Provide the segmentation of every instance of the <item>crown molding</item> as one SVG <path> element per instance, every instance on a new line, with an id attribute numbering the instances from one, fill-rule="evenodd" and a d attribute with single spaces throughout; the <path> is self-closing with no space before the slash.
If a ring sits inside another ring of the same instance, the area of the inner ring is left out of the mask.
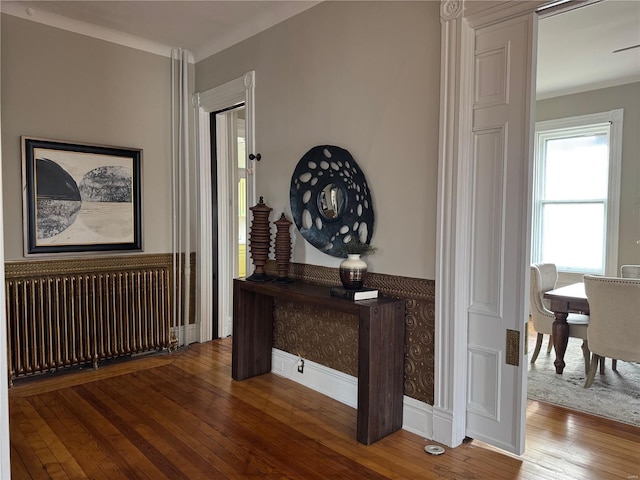
<path id="1" fill-rule="evenodd" d="M 0 2 L 0 12 L 27 20 L 105 41 L 127 47 L 170 58 L 173 46 L 166 45 L 148 40 L 137 36 L 121 32 L 79 20 L 71 19 L 67 17 L 33 8 L 20 5 L 20 2 Z M 193 56 L 190 55 L 189 63 L 194 63 Z"/>
<path id="2" fill-rule="evenodd" d="M 227 34 L 222 36 L 217 36 L 209 42 L 194 48 L 193 55 L 197 63 L 245 40 L 287 20 L 293 16 L 297 15 L 321 3 L 323 0 L 306 0 L 303 2 L 299 2 L 298 8 L 293 15 L 290 11 L 277 9 L 266 12 L 262 15 L 252 19 L 252 21 L 246 23 L 238 26 Z"/>

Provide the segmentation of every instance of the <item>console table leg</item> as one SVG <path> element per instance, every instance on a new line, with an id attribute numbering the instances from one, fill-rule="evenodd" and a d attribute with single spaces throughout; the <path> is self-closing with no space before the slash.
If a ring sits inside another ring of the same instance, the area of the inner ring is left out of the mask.
<path id="1" fill-rule="evenodd" d="M 232 379 L 241 380 L 262 374 L 270 372 L 272 367 L 273 319 L 273 297 L 239 289 L 236 284 L 234 288 L 233 314 L 234 318 L 232 340 Z"/>
<path id="2" fill-rule="evenodd" d="M 359 325 L 358 404 L 357 423 L 357 440 L 361 443 L 368 445 L 397 430 L 402 427 L 404 358 L 404 304 L 397 303 L 374 308 L 370 315 L 361 315 Z"/>

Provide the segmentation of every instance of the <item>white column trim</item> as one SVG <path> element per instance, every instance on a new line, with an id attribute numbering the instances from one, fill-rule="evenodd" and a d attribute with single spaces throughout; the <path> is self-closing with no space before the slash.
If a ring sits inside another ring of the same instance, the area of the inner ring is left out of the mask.
<path id="1" fill-rule="evenodd" d="M 196 131 L 198 136 L 197 147 L 198 196 L 197 201 L 198 210 L 197 221 L 197 250 L 196 305 L 196 317 L 200 323 L 200 331 L 199 340 L 203 342 L 212 338 L 212 325 L 211 321 L 213 312 L 213 294 L 212 236 L 212 191 L 208 181 L 211 177 L 211 166 L 209 122 L 208 114 L 203 107 L 199 107 L 202 101 L 198 92 L 194 97 L 194 105 L 197 109 L 196 122 Z"/>
<path id="2" fill-rule="evenodd" d="M 462 55 L 468 49 L 463 47 L 469 36 L 464 33 L 468 28 L 463 17 L 461 8 L 455 10 L 456 15 L 452 15 L 452 9 L 446 10 L 444 2 L 441 8 L 441 68 L 439 161 L 436 263 L 435 334 L 435 368 L 433 422 L 433 439 L 452 447 L 459 445 L 465 437 L 467 345 L 465 308 L 468 295 L 464 280 L 465 275 L 456 273 L 468 271 L 468 238 L 457 235 L 457 224 L 461 214 L 459 195 L 466 193 L 458 190 L 459 158 L 464 150 L 464 135 L 459 134 L 464 123 L 460 109 L 464 104 L 460 99 L 463 90 Z"/>

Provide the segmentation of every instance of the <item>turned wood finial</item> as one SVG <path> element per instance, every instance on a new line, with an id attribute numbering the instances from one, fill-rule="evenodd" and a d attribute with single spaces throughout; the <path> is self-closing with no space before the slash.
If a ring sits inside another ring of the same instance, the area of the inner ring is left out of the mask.
<path id="1" fill-rule="evenodd" d="M 271 279 L 265 272 L 265 266 L 268 258 L 270 246 L 270 234 L 269 215 L 272 209 L 265 204 L 262 196 L 260 196 L 259 203 L 250 208 L 253 215 L 249 238 L 249 246 L 252 262 L 254 266 L 254 273 L 246 280 L 261 281 L 266 281 Z"/>

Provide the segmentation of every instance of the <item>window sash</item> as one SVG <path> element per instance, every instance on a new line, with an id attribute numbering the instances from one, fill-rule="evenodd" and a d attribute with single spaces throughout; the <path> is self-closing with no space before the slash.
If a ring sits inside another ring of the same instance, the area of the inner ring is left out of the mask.
<path id="1" fill-rule="evenodd" d="M 602 240 L 602 252 L 590 266 L 579 267 L 557 264 L 559 271 L 582 273 L 614 274 L 617 270 L 617 249 L 620 173 L 623 110 L 621 109 L 603 113 L 536 123 L 536 145 L 534 161 L 534 187 L 532 235 L 532 262 L 544 262 L 544 239 L 549 240 L 548 232 L 544 233 L 544 210 L 550 206 L 559 205 L 589 205 L 598 204 L 602 206 L 603 216 L 601 229 L 603 234 L 598 234 L 598 241 Z M 606 133 L 608 142 L 608 167 L 607 198 L 558 199 L 550 198 L 543 198 L 546 169 L 546 142 L 550 140 L 575 137 L 579 135 L 594 135 Z M 575 231 L 565 231 L 566 235 L 578 240 L 590 224 Z M 598 264 L 597 269 L 592 265 Z"/>
<path id="2" fill-rule="evenodd" d="M 578 273 L 600 273 L 604 271 L 606 258 L 605 254 L 606 232 L 606 201 L 596 201 L 592 202 L 542 202 L 541 213 L 540 244 L 540 262 L 554 263 L 559 271 Z"/>

